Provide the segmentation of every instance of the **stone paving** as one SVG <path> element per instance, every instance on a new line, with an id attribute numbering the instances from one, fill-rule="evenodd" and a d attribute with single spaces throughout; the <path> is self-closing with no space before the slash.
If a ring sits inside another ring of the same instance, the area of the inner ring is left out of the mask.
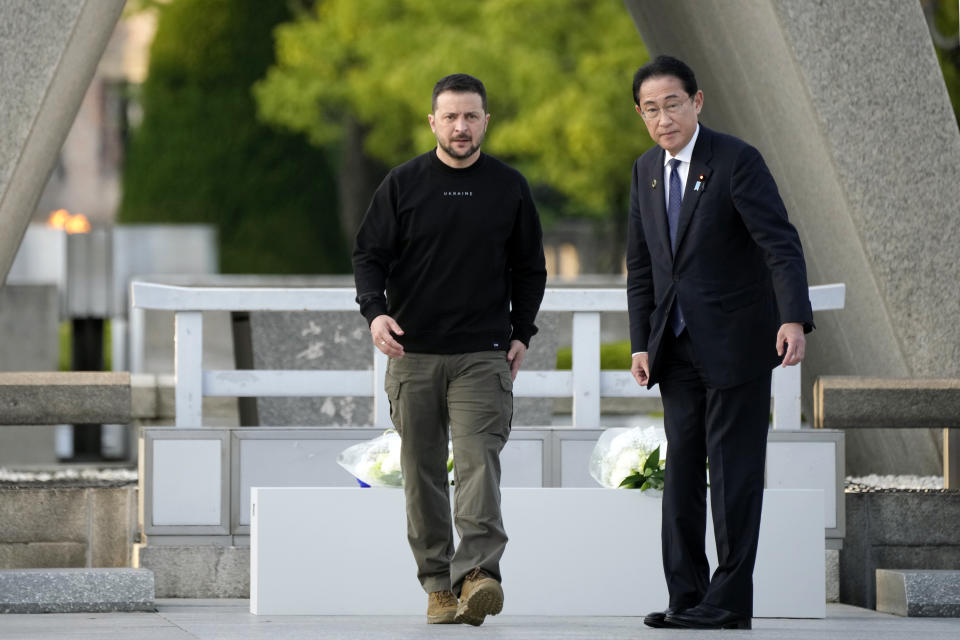
<path id="1" fill-rule="evenodd" d="M 454 625 L 426 625 L 421 617 L 252 616 L 248 600 L 160 600 L 157 613 L 65 614 L 9 614 L 0 616 L 0 638 L 15 640 L 48 640 L 79 639 L 116 640 L 134 638 L 138 640 L 378 640 L 483 638 L 501 640 L 608 640 L 679 638 L 717 638 L 717 631 L 654 630 L 644 627 L 640 618 L 610 617 L 545 617 L 499 616 L 491 618 L 481 627 Z M 960 618 L 904 618 L 845 605 L 828 604 L 826 618 L 821 620 L 757 619 L 753 631 L 727 631 L 722 633 L 722 639 L 749 638 L 756 640 L 897 640 L 921 638 L 925 640 L 955 640 L 960 637 Z"/>

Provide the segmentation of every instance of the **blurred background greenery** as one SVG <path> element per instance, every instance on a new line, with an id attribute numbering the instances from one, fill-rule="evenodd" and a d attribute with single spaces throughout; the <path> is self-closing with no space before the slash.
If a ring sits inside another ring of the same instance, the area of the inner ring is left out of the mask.
<path id="1" fill-rule="evenodd" d="M 214 223 L 219 233 L 221 270 L 228 273 L 335 273 L 349 270 L 348 250 L 342 239 L 335 212 L 336 194 L 335 170 L 325 149 L 314 146 L 303 136 L 278 130 L 258 120 L 251 88 L 274 61 L 273 28 L 295 17 L 288 2 L 249 0 L 177 0 L 153 5 L 158 14 L 157 30 L 151 47 L 149 74 L 138 95 L 143 111 L 143 121 L 131 136 L 124 171 L 123 197 L 118 216 L 120 222 Z"/>
<path id="2" fill-rule="evenodd" d="M 649 58 L 622 0 L 489 0 L 469 2 L 406 0 L 131 0 L 128 11 L 157 11 L 159 25 L 151 47 L 149 76 L 133 93 L 145 116 L 131 133 L 124 172 L 120 222 L 213 223 L 219 230 L 221 271 L 252 273 L 348 273 L 351 241 L 372 193 L 389 168 L 435 145 L 426 120 L 433 83 L 450 72 L 467 72 L 484 80 L 492 118 L 484 149 L 521 169 L 531 183 L 547 231 L 561 220 L 594 221 L 582 229 L 598 237 L 603 255 L 585 270 L 621 274 L 630 170 L 634 158 L 653 144 L 635 117 L 630 91 L 632 73 Z M 960 43 L 958 39 L 958 3 L 953 0 L 914 0 L 922 4 L 955 111 L 960 115 Z"/>
<path id="3" fill-rule="evenodd" d="M 613 221 L 612 243 L 624 237 L 630 168 L 634 159 L 653 143 L 636 121 L 631 95 L 632 73 L 648 59 L 633 22 L 620 0 L 492 0 L 464 3 L 438 3 L 432 0 L 333 0 L 265 3 L 259 0 L 175 0 L 140 3 L 159 12 L 158 28 L 151 52 L 150 72 L 139 96 L 145 115 L 129 144 L 120 217 L 121 222 L 210 222 L 219 227 L 223 272 L 328 273 L 349 272 L 348 247 L 374 190 L 389 168 L 436 145 L 426 119 L 434 82 L 450 72 L 469 72 L 486 82 L 492 119 L 484 149 L 518 167 L 531 183 L 546 226 L 564 216 Z M 613 246 L 607 270 L 620 272 L 622 246 Z"/>

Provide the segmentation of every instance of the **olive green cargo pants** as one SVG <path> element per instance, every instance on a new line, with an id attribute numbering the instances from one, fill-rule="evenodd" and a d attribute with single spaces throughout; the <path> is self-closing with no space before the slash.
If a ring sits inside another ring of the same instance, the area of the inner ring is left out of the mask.
<path id="1" fill-rule="evenodd" d="M 418 577 L 426 593 L 450 589 L 459 594 L 464 575 L 478 566 L 500 581 L 499 563 L 507 541 L 500 510 L 500 453 L 509 436 L 513 409 L 512 379 L 505 351 L 486 351 L 453 355 L 410 353 L 388 362 L 385 387 L 390 403 L 392 420 L 401 437 L 401 458 L 406 504 L 408 538 L 418 569 Z M 447 466 L 448 440 L 452 442 L 454 461 L 454 522 L 461 542 L 454 551 Z"/>

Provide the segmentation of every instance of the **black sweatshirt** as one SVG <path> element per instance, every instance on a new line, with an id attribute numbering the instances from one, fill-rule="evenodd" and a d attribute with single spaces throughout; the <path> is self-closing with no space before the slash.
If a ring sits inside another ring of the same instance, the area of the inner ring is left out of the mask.
<path id="1" fill-rule="evenodd" d="M 534 321 L 543 296 L 546 276 L 541 227 L 528 184 L 522 174 L 483 152 L 474 164 L 460 170 L 447 166 L 431 150 L 393 169 L 377 189 L 356 237 L 353 263 L 359 309 L 370 324 L 378 315 L 387 314 L 395 319 L 405 334 L 397 338 L 407 351 L 427 353 L 464 353 L 488 350 L 506 350 L 513 338 L 526 344 L 537 331 Z"/>

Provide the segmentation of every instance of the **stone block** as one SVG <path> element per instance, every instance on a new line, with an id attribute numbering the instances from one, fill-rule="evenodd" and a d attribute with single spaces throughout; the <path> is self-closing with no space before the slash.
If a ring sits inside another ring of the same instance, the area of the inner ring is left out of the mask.
<path id="1" fill-rule="evenodd" d="M 839 594 L 840 591 L 839 586 L 840 582 L 839 573 L 839 550 L 835 549 L 827 549 L 825 552 L 825 594 L 827 602 L 839 602 L 840 597 Z"/>
<path id="2" fill-rule="evenodd" d="M 41 489 L 19 488 L 15 489 L 0 489 L 0 542 L 11 543 L 56 542 L 71 542 L 86 543 L 88 530 L 86 490 L 77 488 Z"/>
<path id="3" fill-rule="evenodd" d="M 126 567 L 130 565 L 132 545 L 137 532 L 137 491 L 134 486 L 109 488 L 21 488 L 0 490 L 0 567 Z"/>
<path id="4" fill-rule="evenodd" d="M 941 569 L 960 570 L 960 545 L 919 545 L 903 546 L 875 546 L 872 556 L 874 570 L 878 568 L 921 570 L 936 570 Z"/>
<path id="5" fill-rule="evenodd" d="M 81 612 L 137 611 L 155 611 L 153 574 L 149 571 L 140 569 L 32 569 L 34 570 L 0 571 L 0 613 L 58 613 Z"/>
<path id="6" fill-rule="evenodd" d="M 907 546 L 960 546 L 960 530 L 956 527 L 960 519 L 960 492 L 891 492 L 870 493 L 867 503 L 872 545 Z"/>
<path id="7" fill-rule="evenodd" d="M 841 602 L 873 609 L 876 605 L 876 573 L 877 568 L 898 569 L 960 569 L 960 532 L 953 523 L 960 521 L 960 494 L 953 492 L 891 492 L 847 493 L 845 499 L 847 526 L 843 547 L 840 551 L 839 568 L 839 594 Z"/>
<path id="8" fill-rule="evenodd" d="M 250 590 L 250 547 L 188 546 L 172 546 L 152 544 L 148 546 L 136 545 L 134 552 L 136 566 L 154 571 L 157 598 L 248 598 Z"/>
<path id="9" fill-rule="evenodd" d="M 59 354 L 58 328 L 59 324 L 59 296 L 56 285 L 8 285 L 0 287 L 0 334 L 5 337 L 0 343 L 0 371 L 51 371 L 57 369 Z"/>
<path id="10" fill-rule="evenodd" d="M 130 378 L 127 372 L 2 372 L 0 376 L 0 424 L 36 424 L 40 425 L 67 423 L 128 423 L 131 417 Z"/>
<path id="11" fill-rule="evenodd" d="M 31 465 L 55 465 L 58 461 L 55 444 L 56 440 L 56 425 L 36 425 L 18 426 L 6 425 L 0 427 L 0 466 L 13 468 Z"/>
<path id="12" fill-rule="evenodd" d="M 912 617 L 960 617 L 960 570 L 898 570 L 876 569 L 876 607 L 877 611 Z"/>
<path id="13" fill-rule="evenodd" d="M 885 475 L 941 475 L 943 471 L 942 460 L 942 429 L 858 429 L 845 429 L 846 471 L 848 475 L 863 476 L 872 474 Z"/>
<path id="14" fill-rule="evenodd" d="M 87 545 L 83 542 L 0 542 L 0 569 L 83 567 L 87 567 Z"/>
<path id="15" fill-rule="evenodd" d="M 135 419 L 153 419 L 158 417 L 159 403 L 158 376 L 151 374 L 131 374 L 131 417 Z"/>
<path id="16" fill-rule="evenodd" d="M 839 556 L 839 602 L 865 607 L 870 592 L 873 576 L 869 574 L 870 566 L 869 526 L 866 514 L 868 495 L 846 493 L 845 498 L 846 535 Z"/>
<path id="17" fill-rule="evenodd" d="M 373 349 L 366 322 L 359 312 L 250 312 L 250 328 L 254 369 L 319 370 L 361 370 L 373 368 Z M 374 425 L 372 397 L 294 397 L 290 398 L 257 398 L 257 409 L 260 426 L 325 426 Z"/>
<path id="18" fill-rule="evenodd" d="M 90 567 L 111 568 L 129 567 L 131 563 L 132 547 L 137 531 L 137 489 L 132 487 L 108 488 L 88 489 L 89 503 L 89 529 Z"/>
<path id="19" fill-rule="evenodd" d="M 819 428 L 939 428 L 960 427 L 960 379 L 896 379 L 847 376 L 824 376 L 817 379 L 814 388 L 814 425 Z"/>
<path id="20" fill-rule="evenodd" d="M 941 473 L 942 467 L 938 463 L 943 451 L 943 429 L 960 425 L 960 379 L 889 379 L 846 376 L 825 376 L 817 379 L 813 393 L 814 423 L 816 427 L 847 429 L 847 466 L 851 473 L 861 476 L 870 473 L 932 475 Z"/>

